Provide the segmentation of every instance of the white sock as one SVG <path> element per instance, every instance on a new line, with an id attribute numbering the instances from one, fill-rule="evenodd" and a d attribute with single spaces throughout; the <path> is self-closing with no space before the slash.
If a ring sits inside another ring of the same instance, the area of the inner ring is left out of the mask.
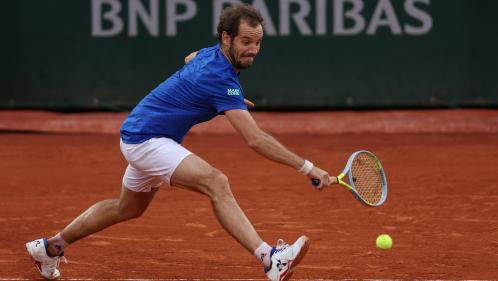
<path id="1" fill-rule="evenodd" d="M 271 262 L 270 259 L 270 254 L 272 247 L 270 246 L 265 242 L 264 242 L 255 250 L 254 254 L 258 260 L 259 261 L 266 267 L 269 267 Z"/>
<path id="2" fill-rule="evenodd" d="M 61 236 L 60 232 L 53 237 L 49 239 L 50 245 L 51 248 L 57 251 L 57 255 L 58 255 L 63 252 L 64 248 L 65 248 L 69 245 Z"/>

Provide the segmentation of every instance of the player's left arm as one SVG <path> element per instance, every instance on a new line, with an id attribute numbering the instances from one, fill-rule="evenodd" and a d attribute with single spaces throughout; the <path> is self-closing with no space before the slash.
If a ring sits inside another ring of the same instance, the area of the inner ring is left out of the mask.
<path id="1" fill-rule="evenodd" d="M 251 115 L 247 110 L 239 109 L 225 111 L 225 115 L 234 128 L 242 135 L 249 147 L 265 157 L 276 162 L 301 170 L 305 164 L 305 160 L 293 152 L 288 149 L 269 134 L 261 130 Z M 327 186 L 331 183 L 333 183 L 327 172 L 315 166 L 307 174 L 308 177 L 322 180 L 322 185 Z"/>
<path id="2" fill-rule="evenodd" d="M 195 58 L 198 53 L 198 51 L 194 51 L 184 58 L 185 65 L 186 64 L 188 64 L 191 60 Z"/>

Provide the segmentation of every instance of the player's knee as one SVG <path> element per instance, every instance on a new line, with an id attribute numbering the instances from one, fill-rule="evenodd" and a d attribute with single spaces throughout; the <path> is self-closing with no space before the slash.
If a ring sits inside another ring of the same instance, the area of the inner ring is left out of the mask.
<path id="1" fill-rule="evenodd" d="M 141 217 L 145 211 L 145 209 L 133 205 L 127 204 L 119 207 L 119 216 L 121 221 L 123 221 Z"/>
<path id="2" fill-rule="evenodd" d="M 222 173 L 218 171 L 212 174 L 208 188 L 210 197 L 213 199 L 217 199 L 222 198 L 227 196 L 231 197 L 232 195 L 230 188 L 229 183 L 227 176 Z"/>
<path id="3" fill-rule="evenodd" d="M 213 180 L 215 186 L 226 187 L 230 186 L 229 185 L 228 177 L 224 174 L 220 172 L 219 172 L 214 175 Z"/>

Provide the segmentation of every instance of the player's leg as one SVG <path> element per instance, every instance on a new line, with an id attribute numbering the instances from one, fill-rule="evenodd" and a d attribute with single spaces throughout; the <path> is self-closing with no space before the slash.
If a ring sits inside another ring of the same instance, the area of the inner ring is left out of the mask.
<path id="1" fill-rule="evenodd" d="M 72 243 L 89 235 L 104 229 L 114 224 L 133 218 L 139 217 L 147 208 L 162 181 L 160 179 L 130 165 L 128 165 L 123 180 L 123 186 L 121 194 L 119 198 L 104 200 L 99 202 L 92 206 L 75 219 L 61 232 L 49 239 L 42 238 L 27 243 L 26 247 L 42 276 L 48 279 L 54 279 L 59 278 L 60 274 L 58 268 L 60 260 L 65 260 L 63 251 L 65 247 Z M 146 164 L 148 159 L 146 151 L 142 149 L 148 145 L 138 145 L 127 148 L 125 157 L 130 156 L 142 159 L 136 164 Z M 149 166 L 154 167 L 153 163 Z"/>
<path id="2" fill-rule="evenodd" d="M 211 199 L 212 205 L 216 216 L 221 224 L 226 230 L 231 235 L 250 252 L 253 253 L 263 242 L 262 240 L 236 201 L 231 191 L 227 177 L 198 156 L 190 153 L 180 164 L 176 169 L 173 174 L 170 181 L 172 185 L 184 188 L 205 194 Z"/>
<path id="3" fill-rule="evenodd" d="M 227 177 L 198 156 L 191 154 L 184 159 L 178 166 L 171 177 L 170 183 L 175 186 L 178 186 L 202 193 L 208 196 L 211 200 L 214 211 L 219 221 L 226 230 L 230 234 L 251 253 L 255 255 L 265 267 L 265 272 L 269 279 L 283 281 L 288 280 L 291 276 L 295 268 L 307 252 L 309 245 L 309 239 L 305 236 L 301 236 L 291 245 L 285 244 L 281 239 L 277 246 L 272 248 L 262 240 L 246 216 L 237 203 L 231 191 Z"/>
<path id="4" fill-rule="evenodd" d="M 119 198 L 100 201 L 92 206 L 75 219 L 61 232 L 49 239 L 42 238 L 27 243 L 26 246 L 28 252 L 33 259 L 41 275 L 48 279 L 59 279 L 60 273 L 58 268 L 60 260 L 65 261 L 63 249 L 70 244 L 89 235 L 104 229 L 119 222 L 138 217 L 144 212 L 152 199 L 157 189 L 153 189 L 149 192 L 136 192 L 123 187 Z"/>
<path id="5" fill-rule="evenodd" d="M 120 197 L 119 198 L 104 200 L 97 203 L 92 206 L 75 219 L 61 231 L 61 236 L 66 242 L 70 244 L 87 236 L 102 230 L 117 223 L 131 219 L 140 217 L 144 212 L 155 195 L 157 188 L 151 189 L 151 192 L 135 192 L 123 186 Z M 49 244 L 52 245 L 52 240 L 49 238 Z"/>

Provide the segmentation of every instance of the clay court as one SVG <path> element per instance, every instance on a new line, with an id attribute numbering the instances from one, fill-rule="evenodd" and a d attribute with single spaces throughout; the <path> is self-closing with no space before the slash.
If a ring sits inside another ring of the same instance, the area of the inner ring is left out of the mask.
<path id="1" fill-rule="evenodd" d="M 227 174 L 236 198 L 263 238 L 272 244 L 280 237 L 290 243 L 303 233 L 313 241 L 309 252 L 294 275 L 297 279 L 498 279 L 498 259 L 498 112 L 494 110 L 439 110 L 427 111 L 284 113 L 255 113 L 256 118 L 262 126 L 288 147 L 334 174 L 341 171 L 350 153 L 361 148 L 371 150 L 381 158 L 388 178 L 389 194 L 385 204 L 378 208 L 364 207 L 343 187 L 337 186 L 321 191 L 314 191 L 306 179 L 291 169 L 271 162 L 256 154 L 219 118 L 212 123 L 195 128 L 185 141 L 185 146 Z M 25 241 L 55 234 L 81 212 L 97 201 L 117 196 L 126 164 L 119 150 L 118 128 L 124 114 L 76 114 L 68 115 L 38 112 L 1 111 L 0 126 L 1 189 L 0 280 L 26 280 L 40 278 L 24 248 Z M 213 215 L 209 200 L 200 195 L 164 185 L 143 217 L 113 227 L 72 245 L 65 253 L 70 263 L 61 265 L 62 280 L 106 279 L 111 280 L 148 279 L 215 279 L 264 280 L 265 276 L 257 261 L 223 231 Z M 393 249 L 386 251 L 375 249 L 375 238 L 382 233 L 390 234 L 394 242 Z"/>

